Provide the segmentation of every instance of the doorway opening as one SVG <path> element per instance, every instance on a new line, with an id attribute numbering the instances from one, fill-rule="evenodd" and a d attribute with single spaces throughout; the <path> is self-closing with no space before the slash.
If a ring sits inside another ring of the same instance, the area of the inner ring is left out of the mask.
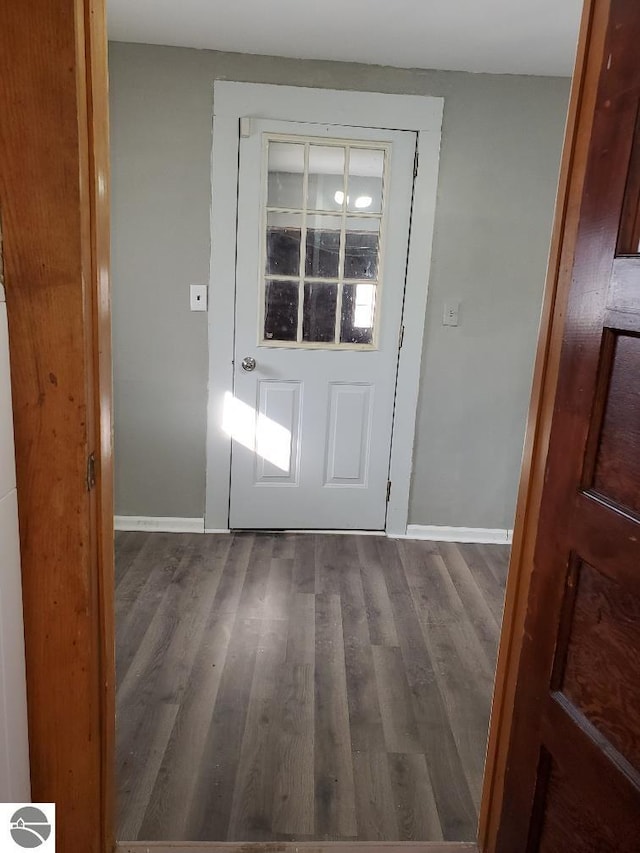
<path id="1" fill-rule="evenodd" d="M 50 696 L 45 709 L 41 703 L 31 703 L 30 724 L 34 760 L 32 761 L 35 789 L 55 791 L 59 795 L 63 819 L 58 823 L 64 848 L 79 837 L 84 846 L 113 848 L 110 819 L 111 773 L 110 760 L 113 717 L 109 703 L 113 699 L 110 633 L 113 627 L 109 575 L 112 562 L 110 500 L 110 403 L 107 362 L 110 360 L 108 344 L 108 250 L 106 152 L 107 152 L 104 99 L 106 91 L 103 21 L 101 4 L 80 4 L 82 8 L 52 10 L 51 15 L 37 16 L 28 13 L 12 16 L 11 37 L 24 48 L 22 54 L 28 60 L 16 64 L 11 75 L 12 93 L 16 90 L 18 97 L 12 100 L 12 121 L 7 123 L 2 148 L 9 154 L 7 170 L 3 170 L 3 201 L 10 204 L 7 226 L 8 296 L 13 324 L 12 359 L 18 360 L 20 381 L 15 383 L 16 423 L 22 429 L 17 456 L 23 515 L 29 523 L 29 535 L 24 548 L 25 605 L 30 686 L 35 686 L 34 695 Z M 227 584 L 229 576 L 224 577 L 231 551 L 254 539 L 252 545 L 243 547 L 258 551 L 269 560 L 266 587 L 256 595 L 256 578 L 249 558 L 244 573 L 241 568 L 230 576 L 238 583 L 238 577 L 243 578 L 238 604 L 243 601 L 249 607 L 246 623 L 265 616 L 265 602 L 276 616 L 282 616 L 286 603 L 273 572 L 287 570 L 287 559 L 292 561 L 291 578 L 296 567 L 310 563 L 295 558 L 299 533 L 281 533 L 278 537 L 266 532 L 191 537 L 197 543 L 187 541 L 190 534 L 169 535 L 159 531 L 170 528 L 184 529 L 194 522 L 194 505 L 200 502 L 197 490 L 190 493 L 182 488 L 188 477 L 181 480 L 180 471 L 185 468 L 183 455 L 165 453 L 172 495 L 167 502 L 162 475 L 140 478 L 152 506 L 148 515 L 133 515 L 135 504 L 124 490 L 117 499 L 123 515 L 136 519 L 140 528 L 153 517 L 156 531 L 147 536 L 144 543 L 134 541 L 147 535 L 136 530 L 130 532 L 119 531 L 119 583 L 124 594 L 119 613 L 120 624 L 126 622 L 130 609 L 139 617 L 140 631 L 137 637 L 135 670 L 122 673 L 121 687 L 126 688 L 123 696 L 135 694 L 135 677 L 149 676 L 140 692 L 146 726 L 139 725 L 129 756 L 132 756 L 148 730 L 154 733 L 143 774 L 129 792 L 139 804 L 153 790 L 163 774 L 158 760 L 165 734 L 170 729 L 170 738 L 180 735 L 176 724 L 178 712 L 173 708 L 171 677 L 180 676 L 182 666 L 199 653 L 188 644 L 198 633 L 202 615 L 195 604 L 210 601 L 211 588 L 206 584 Z M 531 453 L 526 454 L 536 467 L 531 474 L 526 469 L 522 481 L 521 513 L 529 516 L 526 521 L 521 514 L 518 522 L 519 540 L 516 547 L 516 563 L 520 569 L 511 587 L 515 590 L 508 598 L 512 612 L 507 617 L 502 659 L 505 668 L 498 679 L 498 724 L 491 730 L 493 742 L 484 799 L 479 844 L 492 846 L 498 823 L 504 844 L 505 833 L 513 832 L 513 838 L 532 838 L 526 810 L 512 809 L 519 816 L 515 830 L 504 820 L 509 808 L 501 807 L 506 748 L 512 714 L 505 708 L 509 705 L 516 676 L 528 670 L 516 667 L 517 657 L 526 662 L 532 644 L 537 644 L 536 632 L 529 632 L 526 641 L 530 646 L 520 655 L 520 633 L 523 625 L 526 590 L 516 588 L 528 584 L 528 565 L 522 565 L 528 559 L 537 514 L 548 427 L 551 420 L 550 402 L 559 376 L 557 357 L 563 335 L 562 299 L 570 291 L 568 278 L 573 272 L 561 263 L 566 252 L 575 248 L 575 230 L 579 239 L 581 226 L 578 201 L 584 185 L 588 189 L 590 181 L 582 182 L 586 170 L 589 179 L 591 166 L 596 158 L 585 156 L 590 148 L 607 135 L 593 132 L 590 142 L 589 127 L 599 128 L 603 116 L 595 85 L 600 67 L 602 80 L 625 83 L 628 65 L 615 63 L 620 50 L 607 54 L 611 33 L 625 31 L 621 24 L 630 19 L 629 4 L 621 3 L 611 8 L 605 3 L 587 3 L 582 30 L 578 73 L 571 106 L 569 131 L 537 366 L 531 421 L 535 421 L 528 434 L 531 441 Z M 416 613 L 406 624 L 419 624 L 424 645 L 431 630 L 442 627 L 437 624 L 437 604 L 431 602 L 420 589 L 430 576 L 428 558 L 432 553 L 445 563 L 451 562 L 450 549 L 443 544 L 408 543 L 406 539 L 393 543 L 388 537 L 334 536 L 326 543 L 320 533 L 313 533 L 320 556 L 314 557 L 314 653 L 317 645 L 316 630 L 338 613 L 336 597 L 344 624 L 354 615 L 349 611 L 348 596 L 354 591 L 358 592 L 358 579 L 366 602 L 366 575 L 372 561 L 371 547 L 382 554 L 380 567 L 397 635 L 388 635 L 398 648 L 407 683 L 414 676 L 409 672 L 413 638 L 398 609 L 403 600 L 403 585 L 408 586 Z M 138 159 L 132 160 L 115 151 L 115 161 L 122 167 L 115 196 L 116 241 L 115 254 L 122 251 L 122 236 L 127 231 L 126 218 L 121 220 L 122 207 L 134 212 L 138 227 L 130 229 L 134 242 L 144 249 L 145 235 L 153 234 L 154 251 L 146 256 L 153 259 L 146 269 L 136 268 L 136 284 L 144 282 L 146 272 L 159 287 L 154 292 L 156 312 L 149 310 L 150 300 L 140 298 L 140 291 L 130 287 L 131 278 L 124 283 L 132 298 L 126 302 L 126 309 L 134 316 L 142 309 L 147 323 L 138 324 L 140 345 L 152 338 L 155 322 L 167 306 L 161 306 L 162 274 L 167 271 L 162 259 L 162 249 L 169 247 L 169 251 L 184 277 L 192 278 L 184 259 L 190 254 L 177 250 L 180 237 L 193 232 L 188 222 L 189 204 L 182 204 L 178 185 L 173 192 L 158 192 L 158 149 L 152 146 Z M 189 129 L 178 136 L 159 132 L 157 123 L 151 133 L 133 134 L 146 144 L 152 139 L 162 148 L 163 142 L 173 161 L 179 161 L 180 185 L 193 190 L 194 183 L 208 187 L 207 180 L 189 181 L 189 171 L 183 167 L 198 145 L 191 146 L 200 133 L 181 121 L 180 109 L 202 101 L 192 85 L 181 88 L 177 99 L 171 86 L 181 75 L 152 73 L 154 86 L 139 86 L 130 68 L 123 77 L 129 76 L 131 85 L 124 87 L 133 96 L 136 118 L 150 112 L 161 116 L 160 102 L 169 104 L 180 129 Z M 185 446 L 196 447 L 198 443 L 189 443 L 189 427 L 196 419 L 186 406 L 176 420 L 157 417 L 159 410 L 153 406 L 154 393 L 149 393 L 143 406 L 138 439 L 142 434 L 142 452 L 136 440 L 128 444 L 135 451 L 128 456 L 122 455 L 122 467 L 127 468 L 132 458 L 151 461 L 148 469 L 153 475 L 154 462 L 163 457 L 161 434 L 186 437 Z M 116 354 L 121 361 L 116 371 L 119 392 L 130 400 L 145 386 L 141 376 L 152 361 L 117 345 Z M 384 677 L 375 686 L 385 744 L 400 745 L 393 742 L 394 732 L 411 732 L 410 719 L 407 725 L 396 725 L 401 713 L 416 706 L 403 702 L 400 711 L 393 712 L 390 723 L 387 717 L 386 733 L 382 708 L 394 707 L 383 699 L 392 690 L 384 687 Z M 388 682 L 394 684 L 392 667 L 383 664 L 385 642 L 370 642 L 375 634 L 375 608 L 365 610 L 374 671 L 389 672 Z M 456 97 L 456 80 L 419 71 L 419 81 L 409 91 L 420 89 Z M 184 228 L 173 228 L 172 237 L 177 239 L 163 242 L 145 215 L 152 206 L 165 221 L 175 224 L 175 217 L 184 217 Z M 217 63 L 224 64 L 228 59 L 202 53 L 194 63 L 192 56 L 185 64 L 210 75 L 225 77 Z M 335 577 L 335 559 L 326 553 L 337 545 L 336 539 L 346 540 L 344 548 L 352 549 L 348 570 Z M 343 296 L 346 282 L 342 263 L 335 281 L 312 282 L 299 269 L 298 298 L 304 306 L 305 284 L 335 284 Z M 525 190 L 520 179 L 524 176 L 518 173 L 518 205 L 508 210 L 528 213 L 536 206 L 537 193 Z M 444 523 L 430 505 L 430 513 L 411 517 L 424 534 L 433 534 L 429 527 L 437 527 L 444 534 Z M 155 388 L 179 407 L 187 398 L 168 394 L 172 387 L 169 374 L 165 371 L 168 359 L 159 359 L 162 381 Z M 176 311 L 164 329 L 174 361 L 178 363 L 181 346 L 174 335 L 180 317 Z M 204 588 L 196 602 L 182 597 L 181 593 L 193 592 L 191 583 L 200 563 L 206 563 L 210 571 L 204 571 Z M 374 72 L 368 85 L 365 70 L 351 68 L 357 78 L 370 87 L 397 88 L 404 84 L 391 81 L 377 83 L 379 71 Z M 532 99 L 527 101 L 527 111 L 532 119 L 529 127 L 536 127 L 534 150 L 541 150 L 539 129 L 545 129 Z M 480 182 L 481 168 L 470 174 L 463 168 L 457 170 L 459 185 L 470 187 Z M 489 171 L 494 187 L 509 173 L 509 158 L 497 158 L 501 167 Z M 136 63 L 139 70 L 149 71 L 148 57 L 164 50 L 150 46 L 131 46 L 131 50 L 141 50 L 145 59 Z M 144 209 L 130 204 L 132 197 L 121 191 L 126 184 L 134 194 L 144 190 L 150 204 Z M 488 329 L 485 318 L 469 328 L 474 329 L 474 364 L 480 361 L 480 328 Z M 518 292 L 527 273 L 527 259 L 518 243 Z M 444 306 L 444 318 L 454 322 L 461 307 L 455 298 Z M 454 231 L 456 250 L 462 258 L 469 243 L 469 235 Z M 596 549 L 592 557 L 587 551 L 583 554 L 586 570 L 599 572 L 596 566 L 602 556 Z M 475 109 L 477 97 L 467 97 L 467 108 L 475 123 L 480 122 L 483 108 Z M 477 286 L 476 274 L 490 265 L 491 252 L 484 252 L 471 277 Z M 486 156 L 477 157 L 479 135 L 474 132 L 467 137 L 474 143 L 474 158 L 469 159 L 486 166 Z M 625 120 L 629 118 L 628 86 L 623 88 L 622 97 L 615 108 L 625 110 Z M 519 124 L 513 109 L 508 109 L 509 141 L 516 140 L 511 131 Z M 274 79 L 273 67 L 264 74 L 249 70 L 240 74 L 244 79 L 256 74 L 260 79 Z M 351 636 L 361 641 L 366 638 L 363 625 L 354 621 Z M 453 528 L 458 538 L 471 535 L 459 520 L 456 527 L 446 527 L 451 537 Z M 62 514 L 42 512 L 42 496 L 50 500 Z M 552 752 L 562 755 L 562 740 L 572 747 L 571 738 L 558 738 L 551 745 Z M 295 78 L 298 83 L 309 81 L 311 70 L 301 65 Z M 552 784 L 548 786 L 548 804 L 563 806 Z M 535 230 L 527 219 L 525 245 L 535 241 Z M 626 157 L 615 158 L 619 188 L 622 187 L 622 166 Z M 31 133 L 34 126 L 46 129 L 63 127 L 64 133 Z M 56 371 L 42 372 L 43 357 L 55 361 Z M 337 644 L 338 659 L 342 655 L 346 664 L 348 640 Z M 457 223 L 474 207 L 458 199 L 457 210 L 464 212 Z M 584 509 L 584 485 L 581 480 L 576 486 L 581 510 Z M 423 508 L 422 497 L 413 494 L 411 504 L 413 512 Z M 464 324 L 478 313 L 462 307 L 461 315 Z M 259 647 L 256 650 L 253 678 L 260 677 Z M 491 485 L 496 485 L 485 477 L 481 480 L 489 503 Z M 622 271 L 629 275 L 630 257 L 619 258 Z M 447 126 L 450 133 L 455 125 L 455 109 L 448 113 Z M 38 185 L 35 192 L 24 193 L 24 179 Z M 473 495 L 474 477 L 465 478 L 465 491 Z M 168 540 L 170 556 L 160 553 L 161 539 Z M 336 229 L 314 229 L 320 232 L 320 243 L 333 238 L 324 234 Z M 337 204 L 350 205 L 346 186 Z M 157 690 L 155 709 L 143 702 Z M 483 576 L 476 568 L 471 570 L 476 588 Z M 527 695 L 525 691 L 517 693 L 517 701 L 526 708 Z M 504 96 L 513 81 L 501 80 L 500 91 Z M 339 297 L 336 296 L 336 318 L 340 317 L 339 337 L 342 338 L 342 311 L 337 311 Z M 514 323 L 514 337 L 521 341 L 524 329 Z M 498 315 L 501 299 L 492 299 L 492 314 Z M 446 460 L 451 481 L 456 482 L 450 456 Z M 531 151 L 524 137 L 513 147 Z M 472 425 L 479 430 L 482 421 L 476 409 Z M 193 453 L 194 467 L 205 471 L 197 453 Z M 584 383 L 575 383 L 582 401 L 585 400 Z M 499 123 L 499 110 L 490 111 L 491 123 Z M 396 556 L 382 550 L 394 543 L 398 548 Z M 360 760 L 351 751 L 351 774 Z M 537 81 L 527 81 L 526 89 L 531 94 L 537 86 Z M 371 302 L 361 299 L 361 311 L 371 310 Z M 127 361 L 130 373 L 123 380 L 122 361 Z M 115 124 L 121 131 L 124 111 L 121 110 Z M 42 259 L 58 258 L 59 266 L 42 262 Z M 451 146 L 447 149 L 446 163 L 453 163 Z M 491 220 L 496 204 L 485 205 Z M 172 507 L 185 506 L 182 519 Z M 76 704 L 68 705 L 68 695 L 77 695 Z M 327 69 L 314 66 L 314 73 L 327 74 Z M 505 347 L 500 348 L 501 360 L 508 361 Z M 311 622 L 305 624 L 305 638 L 311 634 Z M 153 715 L 164 720 L 160 727 L 154 725 Z M 397 68 L 393 73 L 397 82 L 404 72 Z M 337 79 L 329 76 L 320 79 L 322 85 Z M 52 157 L 51 139 L 56 140 L 56 156 Z M 113 48 L 121 58 L 129 49 Z M 585 292 L 592 297 L 589 281 L 578 283 L 586 285 Z M 419 475 L 421 453 L 414 454 Z M 451 418 L 451 433 L 461 418 Z M 329 653 L 337 646 L 332 632 Z M 619 133 L 616 139 L 623 148 L 627 144 Z M 346 236 L 338 252 L 346 254 Z M 280 706 L 273 710 L 276 717 L 285 713 Z M 512 310 L 510 316 L 520 319 L 524 314 Z M 32 73 L 46 66 L 50 74 Z M 326 661 L 313 659 L 321 671 Z M 315 739 L 316 696 L 314 691 L 314 739 Z M 413 554 L 413 545 L 421 547 L 420 556 Z M 426 627 L 420 617 L 421 601 L 427 608 L 422 613 Z M 598 512 L 610 509 L 597 501 Z M 163 517 L 158 507 L 171 506 Z M 488 537 L 488 522 L 479 521 Z M 484 232 L 484 244 L 495 245 Z M 216 586 L 211 612 L 221 586 Z M 309 214 L 306 205 L 294 212 Z M 52 386 L 42 393 L 41 381 Z M 356 739 L 349 720 L 349 738 Z M 404 406 L 396 407 L 399 414 L 408 412 Z M 430 466 L 433 486 L 436 466 Z M 122 421 L 116 431 L 123 439 Z M 49 111 L 47 105 L 57 104 L 59 109 Z M 408 490 L 410 478 L 406 477 L 402 484 Z M 344 28 L 344 34 L 351 40 L 350 28 Z M 449 568 L 449 579 L 455 587 L 454 576 Z M 499 403 L 499 395 L 492 396 L 491 403 Z M 387 751 L 386 769 L 392 773 Z M 171 51 L 176 62 L 181 51 Z M 445 212 L 452 209 L 446 203 L 440 209 Z M 133 635 L 135 619 L 128 621 Z M 376 793 L 373 803 L 384 802 Z M 117 105 L 124 89 L 113 99 Z M 130 850 L 140 849 L 140 844 L 129 845 Z M 118 403 L 117 412 L 123 413 L 126 409 Z M 42 557 L 45 557 L 46 572 L 42 572 Z M 485 186 L 485 199 L 493 199 Z M 616 537 L 629 543 L 633 537 Z M 464 553 L 459 542 L 454 551 Z M 488 80 L 473 81 L 482 87 Z M 558 779 L 551 774 L 544 783 Z M 436 299 L 436 315 L 442 312 Z M 320 768 L 325 755 L 317 757 Z M 374 196 L 356 194 L 355 199 Z M 559 446 L 561 462 L 565 448 Z M 153 565 L 144 561 L 151 554 Z M 503 228 L 509 216 L 501 217 Z M 37 412 L 32 400 L 39 399 Z M 458 81 L 463 89 L 469 81 Z M 602 186 L 601 176 L 597 174 L 598 186 Z M 154 606 L 159 600 L 160 616 Z M 362 237 L 366 229 L 355 230 Z M 435 399 L 429 396 L 427 409 Z M 49 736 L 53 726 L 57 737 Z M 519 784 L 510 788 L 521 792 Z M 607 828 L 617 824 L 607 820 Z M 418 435 L 424 435 L 419 422 Z M 478 96 L 479 89 L 468 89 Z M 169 667 L 162 667 L 165 656 Z M 459 699 L 452 705 L 459 710 Z M 497 136 L 492 137 L 498 151 Z M 429 357 L 426 364 L 433 365 L 433 359 Z M 447 617 L 447 628 L 451 627 L 451 619 Z M 399 631 L 395 621 L 403 622 Z M 486 567 L 492 572 L 489 562 L 485 559 Z M 156 65 L 156 73 L 165 60 Z M 464 336 L 457 337 L 459 347 Z M 498 480 L 498 466 L 493 465 Z M 204 520 L 197 528 L 204 530 Z M 212 554 L 202 553 L 211 547 Z M 545 692 L 548 684 L 539 685 Z M 315 40 L 316 33 L 307 28 Z M 74 404 L 72 413 L 67 403 Z M 150 667 L 144 667 L 145 662 L 152 662 Z M 290 66 L 285 73 L 292 76 Z M 556 293 L 559 301 L 554 309 Z M 300 325 L 296 327 L 296 343 Z M 188 563 L 193 575 L 186 571 Z M 608 217 L 615 224 L 616 216 Z M 39 335 L 31 334 L 38 327 Z M 171 715 L 177 713 L 172 725 Z M 208 118 L 207 110 L 200 114 Z M 302 337 L 304 337 L 304 308 Z M 507 245 L 507 236 L 501 241 Z M 414 573 L 414 564 L 420 568 Z"/>
<path id="2" fill-rule="evenodd" d="M 216 82 L 214 88 L 210 280 L 207 325 L 209 348 L 205 497 L 196 513 L 120 515 L 116 521 L 119 838 L 127 842 L 473 841 L 476 834 L 492 686 L 509 550 L 510 518 L 501 525 L 410 524 L 410 491 L 416 476 L 415 440 L 436 204 L 443 98 Z M 448 303 L 443 333 L 460 348 L 465 328 L 465 308 Z M 481 357 L 484 319 L 470 318 L 476 359 Z M 469 407 L 451 429 L 482 408 L 468 386 Z M 191 428 L 187 409 L 175 421 L 175 433 Z M 549 223 L 556 175 L 552 176 L 547 200 Z M 540 298 L 547 247 L 540 257 Z M 495 491 L 507 493 L 496 474 Z M 467 352 L 463 369 L 473 371 Z"/>

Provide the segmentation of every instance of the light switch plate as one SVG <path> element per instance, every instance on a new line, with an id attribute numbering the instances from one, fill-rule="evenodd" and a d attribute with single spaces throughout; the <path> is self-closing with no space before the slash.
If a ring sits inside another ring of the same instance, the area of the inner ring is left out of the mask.
<path id="1" fill-rule="evenodd" d="M 207 297 L 208 289 L 207 285 L 193 284 L 190 287 L 190 311 L 207 311 Z"/>
<path id="2" fill-rule="evenodd" d="M 444 303 L 443 321 L 443 325 L 448 326 L 458 326 L 459 322 L 459 314 L 460 302 L 457 300 L 449 300 Z"/>

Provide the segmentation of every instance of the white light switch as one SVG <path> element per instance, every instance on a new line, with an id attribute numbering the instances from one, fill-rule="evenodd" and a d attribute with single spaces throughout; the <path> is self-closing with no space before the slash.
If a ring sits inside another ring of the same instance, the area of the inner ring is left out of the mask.
<path id="1" fill-rule="evenodd" d="M 207 285 L 193 284 L 190 287 L 190 311 L 207 311 Z"/>
<path id="2" fill-rule="evenodd" d="M 459 314 L 460 302 L 456 300 L 450 300 L 444 303 L 443 325 L 448 326 L 458 326 L 459 320 Z"/>

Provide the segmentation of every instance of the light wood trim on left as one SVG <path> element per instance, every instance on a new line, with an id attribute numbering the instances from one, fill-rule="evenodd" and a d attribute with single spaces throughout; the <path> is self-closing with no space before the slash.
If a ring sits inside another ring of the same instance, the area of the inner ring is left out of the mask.
<path id="1" fill-rule="evenodd" d="M 108 278 L 108 169 L 106 37 L 103 0 L 35 0 L 0 4 L 0 203 L 3 221 L 6 302 L 8 310 L 23 581 L 32 799 L 57 803 L 57 848 L 60 853 L 101 853 L 112 848 L 113 675 L 112 626 L 111 383 Z M 87 460 L 93 452 L 96 460 L 96 486 L 87 486 Z"/>
<path id="2" fill-rule="evenodd" d="M 114 550 L 113 442 L 111 321 L 110 260 L 110 175 L 107 29 L 105 0 L 89 0 L 84 5 L 87 54 L 88 137 L 91 219 L 91 242 L 93 298 L 92 313 L 93 367 L 97 478 L 95 539 L 98 561 L 98 614 L 100 634 L 101 674 L 101 779 L 103 795 L 100 819 L 103 849 L 111 851 L 115 844 L 115 679 Z"/>

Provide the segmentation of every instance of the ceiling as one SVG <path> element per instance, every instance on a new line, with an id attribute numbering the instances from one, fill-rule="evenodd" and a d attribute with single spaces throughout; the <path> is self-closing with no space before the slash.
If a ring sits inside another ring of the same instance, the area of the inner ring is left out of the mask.
<path id="1" fill-rule="evenodd" d="M 302 0 L 107 0 L 111 40 L 180 46 L 299 58 L 350 61 L 415 68 L 430 68 L 476 72 L 567 76 L 571 75 L 582 0 L 323 0 L 319 3 Z"/>

